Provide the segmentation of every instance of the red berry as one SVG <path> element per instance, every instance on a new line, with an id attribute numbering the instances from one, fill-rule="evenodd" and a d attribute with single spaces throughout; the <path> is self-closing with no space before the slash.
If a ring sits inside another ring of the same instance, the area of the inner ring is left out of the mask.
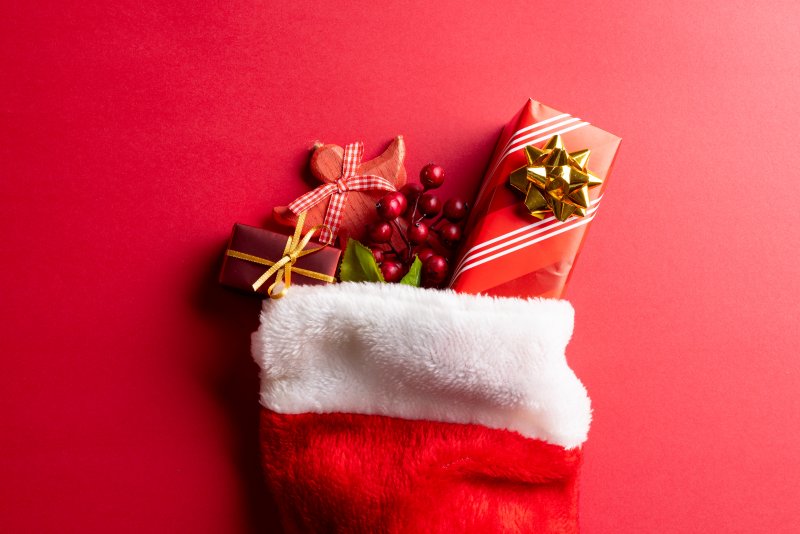
<path id="1" fill-rule="evenodd" d="M 457 224 L 451 223 L 446 223 L 438 229 L 439 236 L 444 244 L 449 247 L 457 245 L 461 238 L 461 228 Z"/>
<path id="2" fill-rule="evenodd" d="M 407 183 L 400 191 L 406 198 L 409 203 L 415 202 L 418 197 L 425 191 L 422 185 L 417 183 Z"/>
<path id="3" fill-rule="evenodd" d="M 382 263 L 384 258 L 384 254 L 382 250 L 378 249 L 372 249 L 372 253 L 376 263 L 380 264 Z"/>
<path id="4" fill-rule="evenodd" d="M 417 252 L 417 256 L 423 264 L 424 264 L 426 260 L 430 257 L 435 254 L 434 250 L 430 248 L 423 248 Z"/>
<path id="5" fill-rule="evenodd" d="M 408 204 L 408 200 L 406 196 L 402 192 L 398 191 L 395 191 L 388 194 L 392 196 L 396 200 L 400 203 L 403 213 L 407 208 Z"/>
<path id="6" fill-rule="evenodd" d="M 369 225 L 367 228 L 367 235 L 370 241 L 370 242 L 378 244 L 385 243 L 391 239 L 393 231 L 392 225 L 387 222 L 377 222 Z"/>
<path id="7" fill-rule="evenodd" d="M 434 189 L 440 187 L 444 181 L 444 169 L 440 166 L 429 162 L 420 172 L 420 180 L 425 189 Z"/>
<path id="8" fill-rule="evenodd" d="M 410 243 L 417 245 L 424 243 L 427 241 L 429 233 L 429 228 L 427 224 L 420 222 L 420 223 L 409 225 L 407 236 Z"/>
<path id="9" fill-rule="evenodd" d="M 435 284 L 441 283 L 447 275 L 448 266 L 444 257 L 434 254 L 427 258 L 423 266 L 423 273 L 426 280 Z"/>
<path id="10" fill-rule="evenodd" d="M 394 261 L 387 260 L 389 261 L 384 261 L 381 265 L 381 271 L 386 282 L 397 282 L 402 278 L 403 274 L 403 268 L 401 263 Z"/>
<path id="11" fill-rule="evenodd" d="M 376 205 L 377 212 L 380 218 L 386 221 L 391 221 L 397 219 L 404 212 L 407 207 L 407 201 L 404 195 L 397 191 L 392 191 L 394 192 L 387 193 Z"/>
<path id="12" fill-rule="evenodd" d="M 435 194 L 429 192 L 424 194 L 420 197 L 418 207 L 421 213 L 426 217 L 433 217 L 441 211 L 441 202 Z"/>
<path id="13" fill-rule="evenodd" d="M 459 221 L 465 218 L 468 212 L 468 208 L 466 203 L 461 197 L 454 197 L 445 202 L 443 210 L 444 216 L 449 220 L 455 222 Z"/>

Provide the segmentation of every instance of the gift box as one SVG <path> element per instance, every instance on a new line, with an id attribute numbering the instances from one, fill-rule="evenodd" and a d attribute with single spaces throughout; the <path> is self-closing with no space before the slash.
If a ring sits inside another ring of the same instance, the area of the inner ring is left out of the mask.
<path id="1" fill-rule="evenodd" d="M 294 236 L 288 236 L 263 229 L 236 223 L 233 228 L 230 240 L 224 258 L 218 282 L 226 286 L 262 296 L 282 296 L 290 284 L 307 285 L 317 285 L 335 282 L 335 276 L 342 250 L 331 246 L 322 246 L 310 240 L 316 229 L 306 234 L 304 238 L 300 237 L 301 222 Z"/>
<path id="2" fill-rule="evenodd" d="M 504 128 L 478 192 L 465 232 L 465 241 L 460 251 L 448 286 L 459 292 L 500 296 L 542 297 L 561 298 L 591 222 L 597 213 L 621 139 L 580 119 L 530 99 Z"/>

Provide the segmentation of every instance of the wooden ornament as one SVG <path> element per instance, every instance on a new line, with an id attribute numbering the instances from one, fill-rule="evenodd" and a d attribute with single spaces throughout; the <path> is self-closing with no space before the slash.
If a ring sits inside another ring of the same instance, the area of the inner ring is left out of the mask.
<path id="1" fill-rule="evenodd" d="M 378 220 L 375 205 L 386 192 L 378 190 L 374 191 L 349 191 L 343 217 L 337 239 L 344 240 L 350 237 L 366 243 L 364 234 L 367 225 Z M 405 145 L 402 135 L 393 140 L 382 154 L 371 160 L 363 160 L 357 171 L 359 175 L 379 175 L 391 183 L 399 190 L 407 183 L 406 171 L 403 164 L 405 156 Z M 341 177 L 344 148 L 338 145 L 317 143 L 314 147 L 310 163 L 312 174 L 323 183 L 334 183 Z M 307 212 L 305 227 L 309 228 L 323 223 L 330 199 L 325 199 Z M 273 218 L 280 224 L 292 228 L 296 226 L 297 217 L 285 205 L 273 209 Z M 403 240 L 396 229 L 391 244 L 398 250 L 406 248 Z M 400 224 L 405 229 L 405 223 Z"/>

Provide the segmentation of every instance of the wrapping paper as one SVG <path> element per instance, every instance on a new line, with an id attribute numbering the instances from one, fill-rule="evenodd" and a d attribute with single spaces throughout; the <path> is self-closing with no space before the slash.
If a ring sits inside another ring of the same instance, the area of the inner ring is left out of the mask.
<path id="1" fill-rule="evenodd" d="M 448 287 L 460 292 L 504 296 L 561 298 L 589 227 L 599 208 L 621 139 L 580 119 L 546 106 L 530 99 L 504 128 L 478 192 L 465 233 L 466 238 L 457 258 Z M 590 149 L 588 168 L 604 182 L 590 190 L 590 205 L 585 217 L 572 217 L 562 222 L 550 216 L 538 221 L 527 211 L 518 192 L 508 185 L 510 173 L 526 164 L 525 147 L 529 145 L 541 147 L 555 134 L 560 134 L 569 151 Z"/>
<path id="2" fill-rule="evenodd" d="M 275 262 L 281 258 L 288 236 L 263 229 L 236 223 L 233 228 L 228 249 Z M 268 266 L 242 259 L 225 255 L 218 282 L 226 286 L 263 297 L 267 296 L 270 283 L 263 284 L 256 292 L 251 285 L 267 270 Z M 327 282 L 304 275 L 297 269 L 302 269 L 329 276 L 335 276 L 342 250 L 329 246 L 297 259 L 292 277 L 292 284 L 301 285 L 319 285 Z M 319 246 L 312 243 L 307 248 Z"/>

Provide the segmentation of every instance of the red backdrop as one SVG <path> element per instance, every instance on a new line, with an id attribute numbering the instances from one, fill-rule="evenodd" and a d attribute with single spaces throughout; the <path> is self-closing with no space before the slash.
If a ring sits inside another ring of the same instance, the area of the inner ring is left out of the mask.
<path id="1" fill-rule="evenodd" d="M 432 2 L 350 5 L 291 3 L 126 0 L 119 2 L 3 2 L 0 18 L 0 214 L 3 279 L 0 392 L 0 524 L 5 532 L 246 532 L 273 529 L 276 521 L 261 480 L 257 452 L 257 369 L 248 356 L 249 334 L 256 326 L 259 303 L 221 290 L 213 279 L 232 222 L 263 223 L 272 207 L 307 190 L 302 180 L 308 148 L 315 139 L 341 143 L 363 138 L 369 158 L 400 132 L 408 141 L 410 174 L 432 159 L 448 169 L 447 191 L 473 191 L 502 125 L 530 97 L 581 117 L 625 138 L 600 216 L 595 220 L 568 294 L 578 313 L 569 359 L 593 396 L 595 417 L 583 472 L 581 521 L 585 532 L 791 532 L 798 522 L 798 367 L 797 167 L 799 9 L 794 2 L 628 2 L 536 3 Z"/>

